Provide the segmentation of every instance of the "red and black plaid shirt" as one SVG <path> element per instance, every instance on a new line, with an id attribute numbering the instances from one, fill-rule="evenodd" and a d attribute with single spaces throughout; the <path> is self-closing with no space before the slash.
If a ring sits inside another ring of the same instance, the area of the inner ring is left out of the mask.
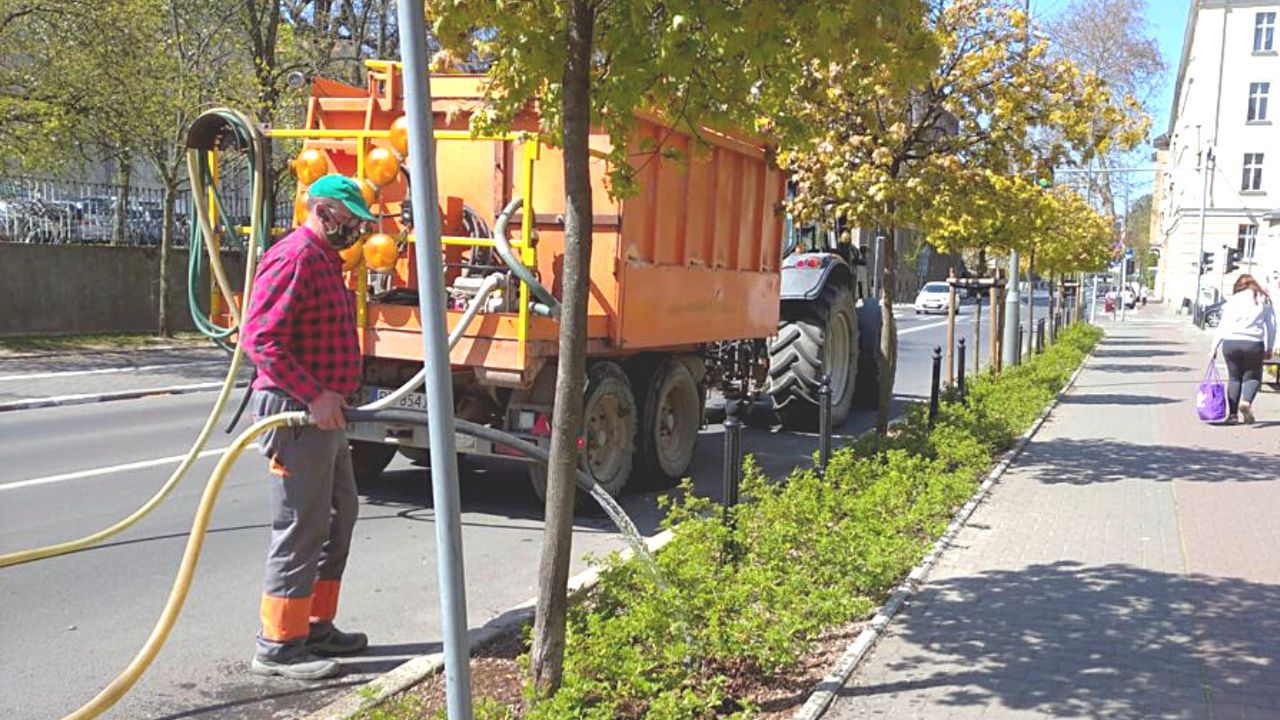
<path id="1" fill-rule="evenodd" d="M 341 257 L 333 247 L 305 227 L 299 227 L 271 247 L 264 255 L 256 274 L 242 339 L 246 353 L 259 370 L 254 389 L 277 389 L 304 403 L 310 403 L 326 388 L 347 397 L 359 387 L 361 358 L 355 327 L 354 298 L 343 282 Z"/>

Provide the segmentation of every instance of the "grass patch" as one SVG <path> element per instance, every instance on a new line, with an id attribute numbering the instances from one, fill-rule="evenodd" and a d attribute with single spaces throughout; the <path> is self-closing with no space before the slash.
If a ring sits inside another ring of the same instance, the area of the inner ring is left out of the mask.
<path id="1" fill-rule="evenodd" d="M 869 436 L 834 453 L 825 477 L 801 468 L 779 483 L 768 478 L 748 459 L 740 504 L 727 524 L 717 503 L 693 494 L 691 485 L 664 500 L 675 537 L 658 556 L 661 581 L 635 560 L 603 559 L 600 582 L 588 597 L 570 608 L 564 684 L 556 695 L 533 703 L 528 687 L 520 703 L 477 700 L 477 719 L 580 720 L 750 718 L 758 711 L 739 691 L 746 685 L 767 683 L 792 669 L 827 631 L 868 616 L 940 536 L 959 507 L 970 498 L 997 454 L 1009 449 L 1063 387 L 1103 332 L 1090 325 L 1068 327 L 1045 353 L 999 375 L 983 375 L 970 381 L 968 398 L 945 397 L 935 427 L 928 428 L 924 406 L 914 405 L 889 437 Z M 375 710 L 369 717 L 384 720 L 444 716 L 409 696 Z"/>
<path id="2" fill-rule="evenodd" d="M 168 337 L 152 333 L 45 335 L 6 337 L 0 338 L 0 354 L 20 354 L 38 352 L 66 352 L 143 349 L 156 346 L 208 344 L 207 338 L 197 332 L 180 332 Z"/>

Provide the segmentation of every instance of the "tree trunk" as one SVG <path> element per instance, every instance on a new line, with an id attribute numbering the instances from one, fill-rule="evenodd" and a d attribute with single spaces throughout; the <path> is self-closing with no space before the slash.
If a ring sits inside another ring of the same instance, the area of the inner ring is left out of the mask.
<path id="1" fill-rule="evenodd" d="M 883 251 L 882 279 L 880 296 L 881 312 L 881 324 L 877 360 L 879 379 L 879 393 L 877 413 L 877 430 L 882 435 L 887 433 L 890 416 L 897 357 L 897 334 L 893 308 L 896 291 L 896 226 L 890 226 L 887 230 Z M 891 207 L 888 214 L 892 215 L 895 210 Z"/>
<path id="2" fill-rule="evenodd" d="M 577 442 L 583 423 L 589 264 L 592 244 L 592 196 L 589 161 L 590 97 L 590 65 L 595 14 L 590 0 L 572 0 L 567 19 L 567 53 L 563 77 L 562 104 L 564 141 L 563 166 L 566 193 L 562 312 L 559 333 L 559 347 L 546 501 L 544 536 L 539 569 L 539 581 L 530 669 L 535 690 L 544 697 L 556 692 L 562 682 L 567 604 L 566 586 L 570 560 L 575 490 L 574 475 L 579 462 Z M 525 213 L 534 209 L 526 203 Z"/>
<path id="3" fill-rule="evenodd" d="M 176 196 L 176 180 L 166 182 L 163 194 L 163 209 L 160 248 L 158 294 L 158 333 L 166 337 L 172 335 L 171 319 L 168 314 L 169 298 L 169 277 Z"/>
<path id="4" fill-rule="evenodd" d="M 125 244 L 127 233 L 128 205 L 128 198 L 131 181 L 132 159 L 128 153 L 123 153 L 117 158 L 116 177 L 116 196 L 111 245 L 119 246 Z"/>

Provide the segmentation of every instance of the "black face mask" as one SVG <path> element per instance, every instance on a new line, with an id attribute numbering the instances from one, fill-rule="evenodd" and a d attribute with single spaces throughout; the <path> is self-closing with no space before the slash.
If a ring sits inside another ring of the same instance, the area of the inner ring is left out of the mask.
<path id="1" fill-rule="evenodd" d="M 333 247 L 340 250 L 353 246 L 360 237 L 361 224 L 357 221 L 352 224 L 339 224 L 334 221 L 331 212 L 327 210 L 319 214 L 323 223 L 325 238 Z"/>

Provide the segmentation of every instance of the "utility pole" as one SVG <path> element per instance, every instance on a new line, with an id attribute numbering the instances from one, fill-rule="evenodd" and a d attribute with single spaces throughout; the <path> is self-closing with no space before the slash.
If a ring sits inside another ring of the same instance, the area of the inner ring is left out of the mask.
<path id="1" fill-rule="evenodd" d="M 1020 358 L 1019 338 L 1019 322 L 1021 318 L 1019 285 L 1020 273 L 1020 264 L 1017 249 L 1010 248 L 1004 315 L 1005 321 L 1004 326 L 1002 360 L 1004 367 L 1011 368 L 1017 364 Z M 1031 0 L 1024 0 L 1026 20 L 1024 43 L 1024 62 L 1029 60 Z"/>
<path id="2" fill-rule="evenodd" d="M 447 335 L 434 133 L 431 112 L 431 94 L 422 0 L 398 0 L 399 27 L 403 30 L 401 48 L 404 71 L 405 116 L 408 121 L 409 157 L 416 238 L 413 248 L 420 290 L 418 294 L 426 374 L 425 387 L 428 408 L 431 463 L 430 474 L 434 500 L 439 590 L 441 602 L 447 714 L 448 720 L 472 720 L 470 657 L 460 517 L 460 500 L 455 439 L 453 393 Z"/>
<path id="3" fill-rule="evenodd" d="M 1205 150 L 1200 163 L 1200 168 L 1203 175 L 1202 180 L 1202 201 L 1199 216 L 1199 251 L 1196 259 L 1197 275 L 1193 315 L 1194 321 L 1199 325 L 1202 310 L 1201 305 L 1202 281 L 1204 271 L 1204 254 L 1207 196 L 1210 176 L 1213 171 L 1215 160 L 1211 146 Z"/>
<path id="4" fill-rule="evenodd" d="M 1126 183 L 1124 191 L 1124 209 L 1122 217 L 1121 238 L 1121 290 L 1119 298 L 1120 303 L 1119 316 L 1122 323 L 1126 318 L 1126 305 L 1124 300 L 1125 292 L 1128 288 L 1127 270 L 1129 261 L 1128 256 L 1129 248 L 1127 240 L 1129 207 L 1128 200 L 1128 188 Z"/>

